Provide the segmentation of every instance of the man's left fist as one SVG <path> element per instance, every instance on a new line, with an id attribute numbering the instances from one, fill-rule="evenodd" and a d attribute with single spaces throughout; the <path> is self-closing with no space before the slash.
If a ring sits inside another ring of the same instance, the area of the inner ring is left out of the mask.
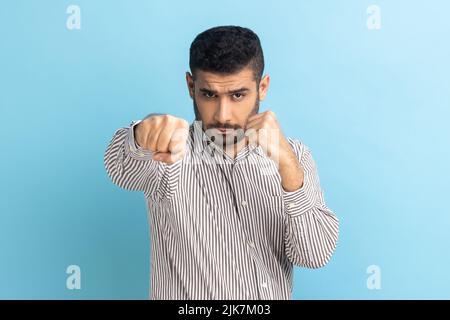
<path id="1" fill-rule="evenodd" d="M 282 160 L 284 154 L 292 151 L 288 142 L 282 133 L 274 112 L 269 110 L 249 117 L 246 128 L 246 134 L 249 144 L 260 145 L 268 157 L 275 161 L 277 163 Z"/>

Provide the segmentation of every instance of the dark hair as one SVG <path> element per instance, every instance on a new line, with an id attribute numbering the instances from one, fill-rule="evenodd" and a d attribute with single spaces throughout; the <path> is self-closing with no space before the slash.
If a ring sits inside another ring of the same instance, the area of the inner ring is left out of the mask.
<path id="1" fill-rule="evenodd" d="M 264 59 L 260 41 L 257 35 L 250 29 L 237 26 L 219 26 L 207 30 L 197 35 L 190 47 L 190 58 L 189 63 L 192 74 L 195 78 L 195 71 L 199 70 L 217 73 L 230 74 L 237 72 L 248 66 L 252 68 L 255 80 L 259 83 L 263 73 L 264 67 Z"/>

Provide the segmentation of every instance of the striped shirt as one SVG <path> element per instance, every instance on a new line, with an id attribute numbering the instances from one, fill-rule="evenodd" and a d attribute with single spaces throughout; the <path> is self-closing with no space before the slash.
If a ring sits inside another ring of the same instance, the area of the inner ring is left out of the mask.
<path id="1" fill-rule="evenodd" d="M 141 121 L 133 121 L 130 126 L 117 129 L 105 152 L 104 163 L 110 180 L 121 188 L 143 192 L 146 199 L 151 238 L 150 263 L 150 299 L 290 299 L 293 285 L 293 265 L 310 268 L 320 268 L 329 261 L 337 243 L 339 223 L 337 217 L 325 204 L 315 163 L 309 149 L 300 141 L 287 138 L 304 169 L 304 185 L 296 191 L 288 192 L 282 188 L 280 175 L 274 162 L 266 156 L 260 146 L 247 145 L 233 158 L 212 142 L 202 129 L 201 122 L 195 121 L 190 125 L 185 157 L 170 165 L 152 160 L 152 152 L 138 146 L 135 141 L 133 127 Z"/>

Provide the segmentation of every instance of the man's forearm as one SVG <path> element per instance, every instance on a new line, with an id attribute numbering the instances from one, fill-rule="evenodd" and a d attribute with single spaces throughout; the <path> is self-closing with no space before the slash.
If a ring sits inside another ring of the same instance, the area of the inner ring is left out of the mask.
<path id="1" fill-rule="evenodd" d="M 279 172 L 281 177 L 281 181 L 283 189 L 288 192 L 296 191 L 303 186 L 304 176 L 304 171 L 298 159 L 292 149 L 290 148 L 284 148 L 284 151 L 280 155 L 279 159 L 280 163 L 279 168 Z"/>

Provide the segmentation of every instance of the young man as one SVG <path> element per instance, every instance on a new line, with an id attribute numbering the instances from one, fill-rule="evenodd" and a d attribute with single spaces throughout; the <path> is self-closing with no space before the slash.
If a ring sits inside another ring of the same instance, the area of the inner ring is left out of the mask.
<path id="1" fill-rule="evenodd" d="M 196 120 L 190 125 L 184 120 L 170 115 L 154 114 L 116 131 L 106 151 L 104 159 L 107 172 L 112 181 L 122 188 L 142 191 L 146 197 L 151 231 L 151 263 L 150 298 L 155 299 L 291 299 L 293 265 L 317 269 L 327 263 L 336 247 L 339 226 L 337 217 L 325 204 L 315 164 L 309 149 L 299 141 L 284 137 L 273 111 L 259 112 L 259 101 L 265 98 L 269 85 L 269 76 L 263 76 L 264 60 L 259 38 L 250 29 L 233 26 L 223 26 L 206 30 L 197 36 L 190 47 L 190 72 L 186 73 L 187 86 L 194 105 Z"/>

